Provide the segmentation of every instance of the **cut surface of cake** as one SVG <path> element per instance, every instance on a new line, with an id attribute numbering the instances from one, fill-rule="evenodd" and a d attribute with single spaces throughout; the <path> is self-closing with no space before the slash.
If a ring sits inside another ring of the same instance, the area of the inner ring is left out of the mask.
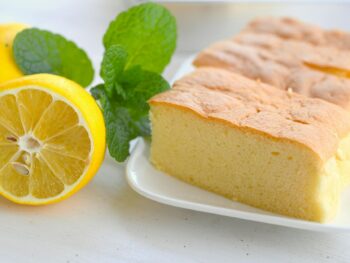
<path id="1" fill-rule="evenodd" d="M 243 75 L 249 78 L 267 83 L 284 90 L 291 90 L 309 97 L 320 98 L 338 105 L 350 111 L 350 34 L 338 31 L 329 31 L 291 19 L 259 19 L 250 23 L 241 33 L 230 39 L 215 43 L 198 54 L 194 61 L 194 65 L 198 67 L 214 67 L 223 68 Z"/>
<path id="2" fill-rule="evenodd" d="M 291 92 L 287 92 L 222 69 L 202 68 L 177 81 L 171 90 L 157 95 L 150 100 L 152 130 L 151 161 L 157 169 L 186 182 L 249 205 L 276 213 L 313 221 L 324 222 L 333 218 L 337 210 L 341 191 L 350 182 L 350 120 L 348 112 L 337 106 L 319 99 L 308 98 Z"/>

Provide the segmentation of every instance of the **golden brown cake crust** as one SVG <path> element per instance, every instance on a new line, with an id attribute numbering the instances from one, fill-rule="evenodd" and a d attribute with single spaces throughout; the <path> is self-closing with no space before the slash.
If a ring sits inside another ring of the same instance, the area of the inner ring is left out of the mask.
<path id="1" fill-rule="evenodd" d="M 239 128 L 244 128 L 263 133 L 278 139 L 287 139 L 305 145 L 316 153 L 322 160 L 326 160 L 335 154 L 340 139 L 347 135 L 350 130 L 350 117 L 348 112 L 335 105 L 322 100 L 309 98 L 290 92 L 282 91 L 258 81 L 254 81 L 223 69 L 209 68 L 201 68 L 177 81 L 171 90 L 157 95 L 150 100 L 150 105 L 164 103 L 195 112 L 202 117 L 213 120 L 221 121 Z"/>
<path id="2" fill-rule="evenodd" d="M 194 61 L 194 65 L 198 67 L 214 67 L 225 68 L 231 71 L 239 73 L 254 80 L 258 79 L 275 87 L 286 90 L 291 89 L 298 93 L 311 97 L 325 99 L 350 111 L 350 34 L 336 31 L 328 31 L 287 18 L 281 19 L 271 19 L 259 19 L 250 23 L 246 29 L 232 39 L 215 43 L 201 52 Z M 340 40 L 342 44 L 338 45 Z"/>
<path id="3" fill-rule="evenodd" d="M 310 43 L 314 45 L 321 46 L 331 46 L 336 48 L 350 50 L 350 33 L 338 30 L 325 30 L 317 26 L 305 23 L 292 18 L 284 17 L 280 18 L 270 17 L 265 17 L 256 19 L 249 23 L 244 30 L 245 32 L 266 33 L 276 35 L 284 39 L 292 39 Z"/>
<path id="4" fill-rule="evenodd" d="M 239 45 L 254 48 L 260 52 L 262 58 L 268 60 L 272 59 L 286 66 L 298 66 L 306 63 L 337 68 L 350 71 L 349 59 L 350 61 L 350 46 L 348 50 L 340 49 L 330 46 L 316 46 L 304 41 L 289 39 L 284 39 L 272 34 L 264 34 L 252 32 L 245 33 L 240 33 L 231 40 Z"/>

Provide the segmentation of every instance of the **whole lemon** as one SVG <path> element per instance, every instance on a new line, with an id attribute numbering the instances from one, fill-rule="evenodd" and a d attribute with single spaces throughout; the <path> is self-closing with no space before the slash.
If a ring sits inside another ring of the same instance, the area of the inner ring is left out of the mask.
<path id="1" fill-rule="evenodd" d="M 15 23 L 10 24 L 0 24 L 0 83 L 23 76 L 23 74 L 15 63 L 12 50 L 13 42 L 17 33 L 28 27 L 27 25 Z"/>

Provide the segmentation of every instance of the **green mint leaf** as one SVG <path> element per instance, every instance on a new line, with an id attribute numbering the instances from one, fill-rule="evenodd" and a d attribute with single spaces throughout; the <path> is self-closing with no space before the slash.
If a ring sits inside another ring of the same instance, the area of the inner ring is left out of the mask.
<path id="1" fill-rule="evenodd" d="M 106 123 L 107 133 L 107 142 L 110 155 L 118 161 L 121 162 L 125 160 L 129 155 L 129 144 L 131 140 L 137 137 L 139 133 L 134 125 L 129 113 L 127 109 L 122 107 L 117 107 L 113 109 L 107 108 L 104 110 L 105 114 L 104 113 Z"/>
<path id="2" fill-rule="evenodd" d="M 139 129 L 139 135 L 144 137 L 148 137 L 151 136 L 151 127 L 148 114 L 146 115 L 141 117 L 136 121 L 135 122 L 136 127 Z"/>
<path id="3" fill-rule="evenodd" d="M 104 92 L 105 87 L 104 84 L 100 84 L 96 85 L 97 86 L 91 88 L 90 91 L 91 95 L 93 96 L 95 100 L 99 100 L 101 96 L 100 95 L 101 92 Z"/>
<path id="4" fill-rule="evenodd" d="M 94 88 L 94 93 L 98 92 L 101 104 L 106 125 L 107 143 L 110 155 L 118 161 L 121 162 L 125 160 L 129 155 L 129 144 L 131 140 L 137 137 L 140 133 L 139 129 L 132 118 L 128 109 L 113 102 L 107 95 L 105 91 L 102 86 L 97 86 L 99 87 Z"/>
<path id="5" fill-rule="evenodd" d="M 125 88 L 128 88 L 136 86 L 136 85 L 142 81 L 143 77 L 143 71 L 141 67 L 141 66 L 138 65 L 124 71 L 120 80 L 121 85 L 126 86 Z"/>
<path id="6" fill-rule="evenodd" d="M 123 47 L 119 45 L 113 45 L 107 49 L 104 55 L 101 67 L 101 76 L 105 83 L 105 87 L 107 94 L 111 97 L 114 91 L 120 95 L 125 98 L 125 93 L 122 87 L 118 82 L 121 77 L 128 57 L 127 53 Z"/>
<path id="7" fill-rule="evenodd" d="M 86 53 L 74 43 L 64 38 L 63 36 L 35 28 L 31 28 L 24 30 L 17 35 L 14 41 L 13 52 L 16 63 L 24 74 L 49 73 L 63 76 L 76 82 L 85 87 L 89 85 L 93 80 L 94 72 L 92 64 Z"/>
<path id="8" fill-rule="evenodd" d="M 139 68 L 137 68 L 126 71 L 123 76 L 122 82 L 126 95 L 126 100 L 128 106 L 136 109 L 144 113 L 147 113 L 149 109 L 149 106 L 147 102 L 151 97 L 170 88 L 169 83 L 160 75 L 156 73 L 147 71 L 140 70 Z"/>
<path id="9" fill-rule="evenodd" d="M 126 11 L 119 14 L 114 21 L 111 22 L 107 31 L 104 36 L 103 42 L 106 49 L 114 45 L 118 44 L 124 47 L 129 56 L 125 68 L 128 69 L 136 65 L 140 66 L 145 70 L 160 73 L 164 70 L 165 66 L 169 63 L 176 46 L 177 31 L 176 28 L 176 20 L 168 10 L 162 6 L 154 3 L 145 3 L 133 7 Z"/>

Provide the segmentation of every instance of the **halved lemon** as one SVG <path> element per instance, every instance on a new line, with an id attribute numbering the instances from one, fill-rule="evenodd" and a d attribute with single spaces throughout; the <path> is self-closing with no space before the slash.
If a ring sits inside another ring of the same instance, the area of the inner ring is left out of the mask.
<path id="1" fill-rule="evenodd" d="M 23 24 L 15 23 L 10 24 L 0 24 L 0 83 L 9 80 L 23 76 L 23 74 L 18 67 L 15 62 L 13 56 L 12 48 L 14 39 L 17 34 L 28 26 Z"/>
<path id="2" fill-rule="evenodd" d="M 105 128 L 102 114 L 95 101 L 87 91 L 77 84 L 67 79 L 58 76 L 47 74 L 38 74 L 20 78 L 0 84 L 0 193 L 7 198 L 18 203 L 36 205 L 56 202 L 68 197 L 84 186 L 93 176 L 97 171 L 103 160 L 105 151 Z"/>

